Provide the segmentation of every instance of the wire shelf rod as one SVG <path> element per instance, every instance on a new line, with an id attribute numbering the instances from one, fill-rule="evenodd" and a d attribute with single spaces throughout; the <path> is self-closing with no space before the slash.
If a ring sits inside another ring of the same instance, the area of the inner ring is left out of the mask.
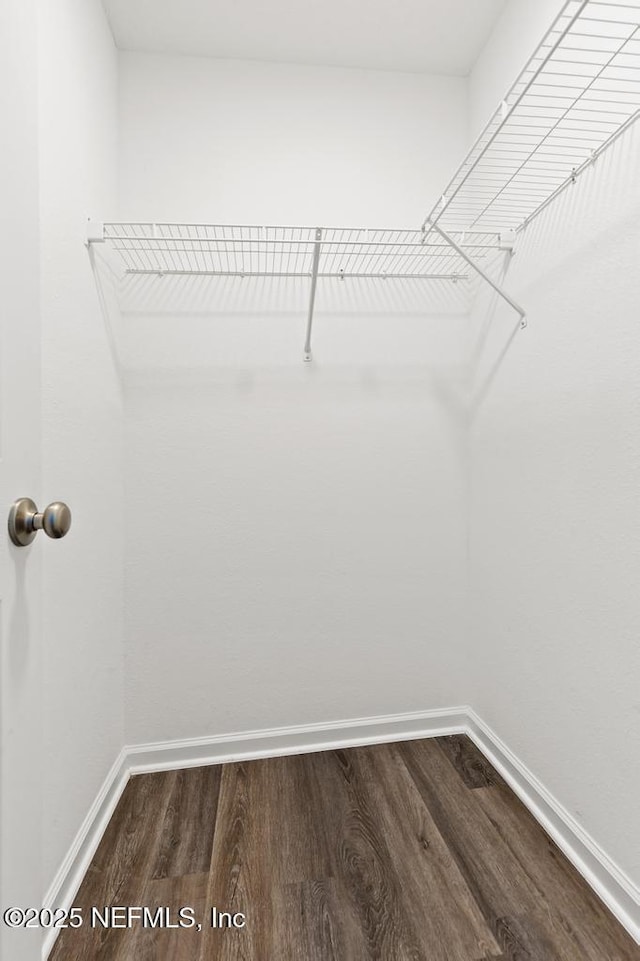
<path id="1" fill-rule="evenodd" d="M 401 247 L 418 249 L 424 251 L 425 247 L 437 249 L 449 249 L 447 244 L 431 244 L 427 245 L 414 241 L 409 242 L 381 241 L 373 242 L 351 241 L 322 241 L 323 247 L 350 248 L 374 248 L 378 249 L 382 246 L 397 248 Z M 315 242 L 306 240 L 297 241 L 281 240 L 255 240 L 249 241 L 240 239 L 226 238 L 222 241 L 211 240 L 205 241 L 219 251 L 231 250 L 234 245 L 244 245 L 255 244 L 261 247 L 278 246 L 304 246 L 310 248 L 314 247 Z M 132 238 L 113 236 L 107 238 L 115 242 L 132 240 L 144 242 L 145 246 L 137 249 L 144 250 L 183 250 L 190 249 L 185 246 L 168 247 L 168 243 L 196 243 L 198 239 L 186 238 L 182 241 L 178 238 L 173 237 L 161 238 L 138 235 Z M 467 247 L 486 246 L 482 244 L 465 242 L 461 245 Z M 472 236 L 471 232 L 467 232 L 467 236 Z M 219 245 L 225 243 L 225 248 Z"/>
<path id="2" fill-rule="evenodd" d="M 206 276 L 248 278 L 269 278 L 310 279 L 313 271 L 301 272 L 239 271 L 191 270 L 186 269 L 176 270 L 169 269 L 165 270 L 142 268 L 130 268 L 125 271 L 128 275 L 179 276 Z M 465 281 L 469 279 L 468 275 L 455 272 L 438 274 L 410 273 L 383 273 L 377 274 L 353 272 L 347 273 L 342 271 L 329 273 L 319 271 L 317 275 L 318 279 L 333 279 L 337 280 L 354 279 L 403 280 L 448 281 Z"/>

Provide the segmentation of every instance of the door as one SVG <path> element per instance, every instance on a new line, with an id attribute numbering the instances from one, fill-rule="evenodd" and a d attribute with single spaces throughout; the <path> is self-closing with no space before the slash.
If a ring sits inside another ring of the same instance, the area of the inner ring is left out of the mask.
<path id="1" fill-rule="evenodd" d="M 10 543 L 7 532 L 8 507 L 19 496 L 30 496 L 40 505 L 40 362 L 36 30 L 35 0 L 0 0 L 0 753 L 0 902 L 3 914 L 8 907 L 38 906 L 41 901 L 41 725 L 40 616 L 41 602 L 40 543 L 19 549 Z M 0 917 L 0 958 L 15 961 L 31 961 L 41 956 L 41 931 L 9 928 Z"/>

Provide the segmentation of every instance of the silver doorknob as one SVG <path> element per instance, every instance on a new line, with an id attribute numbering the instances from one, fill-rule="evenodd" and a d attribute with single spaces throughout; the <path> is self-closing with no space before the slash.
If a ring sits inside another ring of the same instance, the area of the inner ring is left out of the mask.
<path id="1" fill-rule="evenodd" d="M 38 530 L 44 530 L 49 537 L 56 539 L 63 537 L 68 533 L 71 525 L 71 512 L 68 506 L 62 502 L 52 502 L 42 512 L 38 512 L 36 504 L 29 498 L 20 498 L 14 502 L 9 512 L 8 527 L 10 537 L 13 543 L 19 546 L 27 546 L 33 541 Z"/>

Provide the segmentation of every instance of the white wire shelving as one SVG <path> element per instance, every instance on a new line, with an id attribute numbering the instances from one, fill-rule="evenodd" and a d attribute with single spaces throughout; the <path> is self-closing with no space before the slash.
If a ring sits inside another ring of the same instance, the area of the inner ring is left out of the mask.
<path id="1" fill-rule="evenodd" d="M 479 136 L 442 195 L 424 220 L 425 237 L 429 237 L 434 224 L 446 232 L 522 230 L 609 147 L 640 115 L 640 0 L 568 0 L 543 40 Z"/>
<path id="2" fill-rule="evenodd" d="M 491 255 L 498 250 L 512 251 L 517 235 L 640 117 L 640 0 L 566 0 L 561 12 L 491 118 L 418 230 L 151 223 L 89 223 L 88 242 L 108 244 L 127 275 L 309 278 L 310 286 L 304 359 L 311 360 L 311 336 L 317 283 L 325 279 L 383 279 L 463 283 L 480 276 L 520 317 L 521 327 L 526 325 L 525 312 L 492 276 Z"/>
<path id="3" fill-rule="evenodd" d="M 425 241 L 422 230 L 189 224 L 169 223 L 89 223 L 89 243 L 103 242 L 113 251 L 127 275 L 299 278 L 306 278 L 311 282 L 304 359 L 311 360 L 311 334 L 317 282 L 324 279 L 366 279 L 464 282 L 469 280 L 469 266 L 483 261 L 500 247 L 501 241 L 495 232 L 469 232 L 454 245 L 435 234 Z"/>
<path id="4" fill-rule="evenodd" d="M 99 226 L 100 236 L 118 256 L 125 271 L 130 274 L 193 275 L 252 277 L 310 277 L 346 279 L 360 278 L 439 280 L 467 280 L 468 263 L 446 242 L 436 236 L 424 243 L 422 231 L 418 230 L 186 224 L 170 223 L 106 223 Z M 471 256 L 481 259 L 500 245 L 496 232 L 476 232 L 461 239 L 465 251 Z M 313 263 L 317 255 L 317 270 Z"/>

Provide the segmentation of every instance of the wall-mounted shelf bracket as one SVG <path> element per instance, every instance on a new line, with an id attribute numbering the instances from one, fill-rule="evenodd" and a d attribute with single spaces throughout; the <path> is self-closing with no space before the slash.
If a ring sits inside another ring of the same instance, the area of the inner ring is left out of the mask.
<path id="1" fill-rule="evenodd" d="M 523 330 L 527 325 L 526 312 L 506 292 L 502 287 L 498 284 L 480 267 L 478 263 L 463 250 L 453 239 L 453 238 L 436 223 L 431 222 L 423 228 L 425 234 L 430 230 L 435 230 L 458 254 L 467 263 L 471 266 L 488 285 L 492 287 L 497 294 L 520 316 L 520 326 Z M 513 249 L 508 247 L 502 249 Z"/>
<path id="2" fill-rule="evenodd" d="M 513 229 L 502 231 L 499 235 L 499 239 L 498 246 L 500 250 L 507 251 L 514 254 L 517 236 L 517 231 Z"/>
<path id="3" fill-rule="evenodd" d="M 311 362 L 312 358 L 311 347 L 311 339 L 314 308 L 318 273 L 322 238 L 322 230 L 318 227 L 315 232 L 315 240 L 313 253 L 310 297 L 309 302 L 308 313 L 306 337 L 304 349 L 304 362 Z"/>
<path id="4" fill-rule="evenodd" d="M 104 223 L 89 219 L 87 222 L 87 231 L 86 242 L 87 246 L 93 243 L 105 243 L 105 232 Z"/>

